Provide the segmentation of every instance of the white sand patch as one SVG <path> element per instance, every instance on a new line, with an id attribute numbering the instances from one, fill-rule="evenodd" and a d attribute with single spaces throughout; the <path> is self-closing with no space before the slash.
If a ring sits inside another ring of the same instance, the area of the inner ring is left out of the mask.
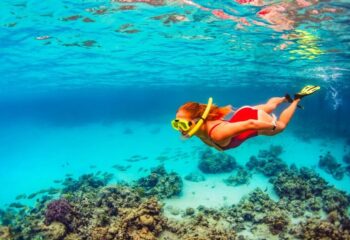
<path id="1" fill-rule="evenodd" d="M 222 180 L 226 178 L 230 175 L 228 174 L 217 174 L 209 176 L 206 174 L 207 181 L 195 183 L 194 182 L 184 181 L 184 186 L 182 196 L 175 198 L 164 200 L 164 202 L 167 206 L 171 206 L 178 209 L 183 210 L 189 207 L 196 208 L 201 205 L 211 208 L 217 208 L 225 206 L 229 206 L 233 204 L 237 204 L 241 198 L 249 193 L 256 188 L 260 188 L 270 194 L 276 199 L 276 197 L 272 190 L 272 185 L 269 183 L 267 178 L 261 175 L 257 174 L 253 175 L 252 181 L 248 184 L 234 187 L 226 185 Z"/>

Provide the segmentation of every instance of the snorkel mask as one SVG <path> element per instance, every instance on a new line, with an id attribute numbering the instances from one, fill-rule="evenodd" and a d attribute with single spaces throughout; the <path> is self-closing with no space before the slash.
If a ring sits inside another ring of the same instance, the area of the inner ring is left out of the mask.
<path id="1" fill-rule="evenodd" d="M 191 137 L 197 132 L 204 122 L 204 121 L 207 117 L 211 108 L 213 99 L 210 97 L 206 108 L 203 114 L 192 129 L 186 134 L 186 137 L 189 138 Z M 171 123 L 173 128 L 176 130 L 188 131 L 191 127 L 192 125 L 192 121 L 185 120 L 181 119 L 173 119 Z"/>

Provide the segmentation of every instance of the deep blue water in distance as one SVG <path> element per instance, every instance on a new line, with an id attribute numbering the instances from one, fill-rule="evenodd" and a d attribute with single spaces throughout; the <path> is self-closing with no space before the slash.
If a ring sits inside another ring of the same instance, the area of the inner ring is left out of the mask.
<path id="1" fill-rule="evenodd" d="M 170 155 L 173 148 L 184 148 L 195 156 L 194 146 L 205 146 L 197 140 L 182 141 L 176 132 L 171 129 L 170 122 L 179 106 L 188 101 L 206 102 L 211 95 L 217 105 L 231 104 L 236 108 L 245 105 L 255 105 L 263 103 L 273 96 L 282 96 L 286 93 L 294 94 L 307 84 L 320 85 L 322 90 L 302 101 L 305 110 L 297 110 L 295 116 L 285 132 L 276 138 L 262 137 L 252 142 L 248 149 L 234 149 L 227 153 L 240 157 L 243 163 L 262 146 L 279 143 L 286 149 L 284 157 L 288 163 L 315 168 L 329 182 L 350 193 L 348 172 L 342 181 L 338 181 L 317 167 L 318 156 L 331 150 L 339 163 L 345 166 L 342 157 L 350 151 L 350 133 L 348 126 L 350 119 L 350 52 L 349 1 L 321 1 L 317 5 L 297 11 L 300 20 L 293 29 L 281 31 L 271 29 L 268 22 L 259 18 L 256 13 L 264 7 L 241 5 L 232 1 L 198 1 L 201 5 L 213 9 L 222 9 L 228 14 L 246 18 L 251 26 L 238 27 L 236 22 L 221 19 L 207 11 L 173 1 L 161 7 L 136 2 L 134 10 L 121 10 L 122 3 L 106 1 L 60 1 L 6 0 L 0 2 L 0 185 L 3 189 L 0 198 L 0 206 L 6 206 L 22 193 L 28 194 L 52 186 L 54 179 L 61 179 L 67 174 L 77 175 L 98 170 L 113 171 L 117 175 L 113 181 L 132 180 L 145 174 L 132 170 L 118 175 L 110 166 L 137 153 L 153 158 L 168 151 Z M 196 167 L 194 156 L 193 166 L 187 167 L 184 162 L 166 162 L 166 168 L 175 170 L 183 176 Z M 306 10 L 336 7 L 337 13 L 326 12 L 316 16 L 312 20 L 302 17 Z M 172 13 L 186 16 L 186 21 L 166 23 L 153 17 Z M 149 169 L 157 165 L 157 160 L 151 160 L 142 167 Z M 257 26 L 253 21 L 263 22 L 268 26 Z M 280 47 L 287 42 L 287 48 Z M 102 9 L 103 14 L 96 13 Z"/>

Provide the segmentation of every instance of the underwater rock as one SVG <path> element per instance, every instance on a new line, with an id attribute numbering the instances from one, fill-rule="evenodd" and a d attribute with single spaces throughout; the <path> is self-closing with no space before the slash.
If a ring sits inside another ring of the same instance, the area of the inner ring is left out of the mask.
<path id="1" fill-rule="evenodd" d="M 231 172 L 237 165 L 235 158 L 227 154 L 219 152 L 217 153 L 213 153 L 212 149 L 205 149 L 200 153 L 199 160 L 198 168 L 203 172 L 206 173 L 218 173 Z"/>
<path id="2" fill-rule="evenodd" d="M 191 216 L 195 214 L 195 209 L 191 208 L 186 208 L 185 213 L 184 212 L 185 216 Z"/>
<path id="3" fill-rule="evenodd" d="M 251 178 L 251 173 L 243 168 L 239 168 L 235 175 L 232 175 L 230 176 L 226 179 L 223 181 L 229 186 L 237 186 L 245 184 L 248 184 Z"/>
<path id="4" fill-rule="evenodd" d="M 177 208 L 172 206 L 168 206 L 167 209 L 172 215 L 176 216 L 180 214 L 180 209 Z"/>
<path id="5" fill-rule="evenodd" d="M 189 174 L 185 176 L 185 180 L 193 182 L 201 182 L 206 180 L 204 176 L 200 174 L 195 172 L 193 172 L 189 173 Z"/>
<path id="6" fill-rule="evenodd" d="M 336 180 L 340 180 L 343 178 L 345 171 L 346 171 L 344 167 L 341 166 L 335 159 L 333 155 L 332 156 L 330 152 L 327 152 L 327 154 L 323 156 L 321 154 L 318 166 L 322 169 L 333 176 Z"/>
<path id="7" fill-rule="evenodd" d="M 181 177 L 177 174 L 175 172 L 167 173 L 163 165 L 161 165 L 152 169 L 150 175 L 145 177 L 140 178 L 134 188 L 142 192 L 146 196 L 156 196 L 160 199 L 173 197 L 174 196 L 178 196 L 181 192 L 183 184 Z"/>
<path id="8" fill-rule="evenodd" d="M 45 215 L 45 225 L 49 225 L 54 222 L 59 222 L 63 224 L 68 228 L 70 229 L 72 228 L 70 224 L 72 223 L 75 213 L 73 208 L 69 202 L 66 199 L 62 198 L 61 199 L 55 200 L 49 203 L 46 210 Z"/>
<path id="9" fill-rule="evenodd" d="M 284 171 L 288 168 L 287 164 L 285 164 L 279 156 L 283 151 L 283 149 L 281 146 L 277 146 L 271 145 L 273 146 L 270 146 L 269 150 L 260 150 L 257 157 L 255 156 L 250 157 L 249 161 L 246 163 L 246 167 L 250 170 L 255 170 L 258 172 L 263 173 L 266 177 L 275 176 L 279 173 Z"/>

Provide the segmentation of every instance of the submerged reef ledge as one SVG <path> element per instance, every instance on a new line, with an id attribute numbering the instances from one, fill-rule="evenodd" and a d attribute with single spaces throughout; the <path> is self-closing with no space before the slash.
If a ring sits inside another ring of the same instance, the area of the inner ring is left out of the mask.
<path id="1" fill-rule="evenodd" d="M 247 167 L 268 176 L 280 200 L 273 201 L 265 190 L 257 188 L 245 196 L 236 204 L 215 208 L 208 208 L 204 206 L 179 211 L 181 215 L 174 217 L 166 215 L 164 209 L 163 199 L 181 196 L 183 182 L 180 176 L 174 172 L 168 173 L 163 166 L 155 167 L 149 175 L 129 184 L 125 183 L 108 184 L 112 177 L 110 173 L 85 174 L 76 179 L 68 175 L 62 182 L 62 187 L 51 191 L 42 191 L 36 195 L 36 206 L 26 206 L 20 202 L 9 205 L 6 209 L 0 210 L 0 240 L 23 240 L 27 239 L 44 240 L 197 240 L 299 239 L 313 240 L 318 239 L 329 239 L 350 240 L 350 223 L 349 214 L 350 198 L 346 193 L 331 186 L 311 169 L 305 168 L 298 169 L 293 165 L 288 167 L 279 157 L 282 149 L 272 146 L 270 150 L 260 152 L 259 156 L 252 157 Z M 222 163 L 236 167 L 235 160 L 225 157 Z M 221 156 L 205 152 L 211 161 Z M 17 200 L 22 202 L 22 197 Z"/>

